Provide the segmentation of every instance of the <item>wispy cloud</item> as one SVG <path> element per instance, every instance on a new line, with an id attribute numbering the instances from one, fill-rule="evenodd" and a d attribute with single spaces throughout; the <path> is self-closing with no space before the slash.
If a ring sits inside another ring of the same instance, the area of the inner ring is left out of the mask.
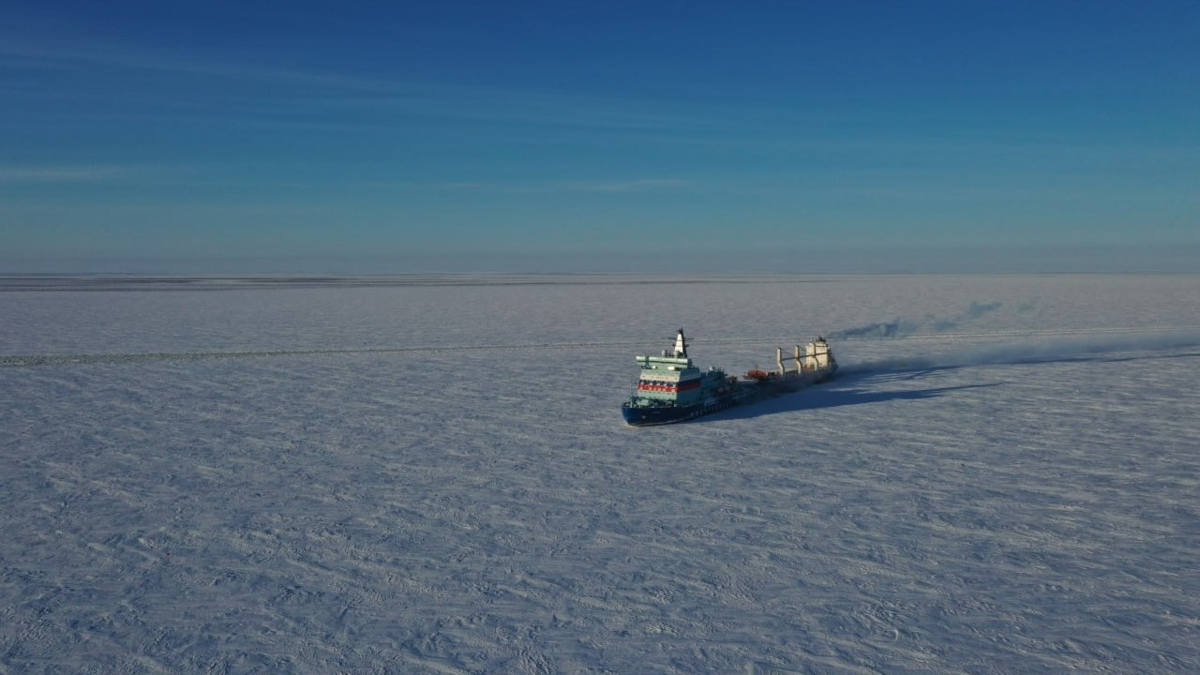
<path id="1" fill-rule="evenodd" d="M 0 166 L 0 184 L 39 183 L 71 183 L 102 182 L 122 179 L 146 172 L 145 168 L 136 167 L 112 166 Z"/>
<path id="2" fill-rule="evenodd" d="M 367 92 L 394 87 L 394 83 L 360 77 L 293 69 L 266 67 L 260 65 L 236 62 L 220 62 L 178 58 L 168 54 L 145 52 L 112 45 L 79 43 L 59 44 L 52 42 L 11 41 L 0 46 L 0 56 L 11 64 L 29 68 L 63 68 L 87 66 L 182 75 L 198 75 L 254 82 L 328 87 Z"/>
<path id="3" fill-rule="evenodd" d="M 556 181 L 530 182 L 453 182 L 403 183 L 398 187 L 415 190 L 433 190 L 463 192 L 485 192 L 514 194 L 537 193 L 630 193 L 662 191 L 685 188 L 693 184 L 689 180 L 676 178 L 654 179 Z"/>
<path id="4" fill-rule="evenodd" d="M 397 119 L 416 117 L 432 120 L 450 119 L 582 129 L 651 132 L 675 137 L 721 124 L 684 110 L 638 98 L 561 92 L 497 85 L 461 84 L 367 76 L 331 70 L 279 67 L 256 62 L 222 60 L 217 57 L 162 52 L 96 42 L 57 43 L 52 40 L 17 40 L 0 40 L 0 64 L 20 69 L 88 72 L 88 81 L 100 83 L 106 76 L 119 78 L 121 102 L 140 104 L 140 114 L 154 104 L 224 111 L 248 123 L 325 125 L 352 117 L 356 122 L 350 128 L 361 128 L 359 114 L 385 114 Z M 98 85 L 73 91 L 19 89 L 8 93 L 26 98 L 83 97 L 90 100 L 111 98 L 113 89 Z M 161 86 L 161 77 L 170 77 L 170 87 Z M 80 106 L 79 112 L 87 114 L 87 106 Z"/>
<path id="5" fill-rule="evenodd" d="M 639 180 L 617 181 L 577 181 L 552 184 L 550 187 L 563 191 L 597 192 L 608 193 L 622 193 L 652 191 L 683 187 L 689 185 L 688 181 L 680 179 L 643 179 Z"/>

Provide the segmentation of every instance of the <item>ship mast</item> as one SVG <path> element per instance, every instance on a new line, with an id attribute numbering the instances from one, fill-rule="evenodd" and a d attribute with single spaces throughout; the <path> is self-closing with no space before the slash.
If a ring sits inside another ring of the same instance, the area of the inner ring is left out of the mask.
<path id="1" fill-rule="evenodd" d="M 682 328 L 678 330 L 674 350 L 674 356 L 677 358 L 687 358 L 686 346 L 686 342 Z"/>

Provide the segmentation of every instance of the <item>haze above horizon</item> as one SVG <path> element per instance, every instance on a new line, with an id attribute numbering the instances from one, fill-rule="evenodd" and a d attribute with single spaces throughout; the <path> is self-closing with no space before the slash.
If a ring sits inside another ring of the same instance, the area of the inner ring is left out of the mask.
<path id="1" fill-rule="evenodd" d="M 213 2 L 193 5 L 119 1 L 106 3 L 52 2 L 0 8 L 0 272 L 381 272 L 489 270 L 618 271 L 739 271 L 767 262 L 767 271 L 919 271 L 1198 270 L 1200 185 L 1200 5 L 1188 2 L 761 3 L 655 2 L 397 3 L 393 6 Z"/>

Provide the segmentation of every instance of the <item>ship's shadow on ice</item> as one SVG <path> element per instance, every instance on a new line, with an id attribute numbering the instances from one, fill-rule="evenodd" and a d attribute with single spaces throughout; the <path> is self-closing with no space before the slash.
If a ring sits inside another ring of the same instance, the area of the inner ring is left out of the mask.
<path id="1" fill-rule="evenodd" d="M 871 388 L 867 383 L 872 377 L 865 375 L 856 375 L 823 385 L 814 386 L 792 394 L 785 394 L 778 397 L 728 410 L 711 416 L 700 418 L 696 422 L 752 418 L 780 413 L 895 401 L 920 401 L 938 398 L 958 391 L 999 386 L 1001 382 L 941 387 L 915 390 L 901 390 L 881 391 Z"/>

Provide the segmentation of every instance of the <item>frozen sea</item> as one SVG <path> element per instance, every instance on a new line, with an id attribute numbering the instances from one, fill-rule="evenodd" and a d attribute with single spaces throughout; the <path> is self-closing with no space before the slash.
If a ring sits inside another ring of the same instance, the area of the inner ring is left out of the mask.
<path id="1" fill-rule="evenodd" d="M 187 279 L 8 277 L 0 287 L 0 673 L 1196 673 L 1200 665 L 1200 275 L 641 277 L 637 276 L 433 275 L 408 277 Z M 844 374 L 831 384 L 680 425 L 638 429 L 624 426 L 618 408 L 637 373 L 633 355 L 666 348 L 680 326 L 688 332 L 695 361 L 740 372 L 820 333 L 830 337 Z"/>

